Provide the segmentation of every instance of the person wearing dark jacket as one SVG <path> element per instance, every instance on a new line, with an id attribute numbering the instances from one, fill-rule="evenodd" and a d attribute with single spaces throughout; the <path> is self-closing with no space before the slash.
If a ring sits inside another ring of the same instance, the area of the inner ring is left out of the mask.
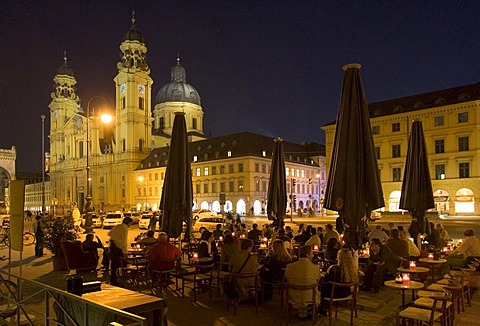
<path id="1" fill-rule="evenodd" d="M 198 246 L 198 254 L 199 258 L 212 258 L 213 260 L 217 260 L 218 256 L 218 252 L 214 241 L 214 237 L 211 231 L 204 231 L 201 236 L 201 240 Z"/>
<path id="2" fill-rule="evenodd" d="M 383 281 L 384 276 L 386 272 L 396 273 L 399 262 L 396 255 L 391 251 L 389 247 L 381 243 L 380 239 L 374 238 L 370 240 L 370 255 L 364 278 L 364 283 L 359 289 L 363 291 L 369 291 L 373 286 L 374 292 L 378 293 Z"/>

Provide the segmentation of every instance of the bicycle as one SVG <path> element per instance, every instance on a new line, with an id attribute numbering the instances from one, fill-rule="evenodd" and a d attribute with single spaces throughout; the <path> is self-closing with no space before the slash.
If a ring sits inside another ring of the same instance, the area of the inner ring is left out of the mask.
<path id="1" fill-rule="evenodd" d="M 0 230 L 0 247 L 7 246 L 9 246 L 9 242 L 10 228 L 7 226 L 3 226 Z M 29 232 L 24 232 L 23 235 L 23 245 L 25 246 L 29 246 L 34 244 L 35 242 L 35 237 L 33 233 Z"/>

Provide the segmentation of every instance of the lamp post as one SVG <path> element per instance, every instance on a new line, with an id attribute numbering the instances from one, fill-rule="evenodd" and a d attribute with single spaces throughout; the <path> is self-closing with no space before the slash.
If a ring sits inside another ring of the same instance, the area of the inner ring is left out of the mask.
<path id="1" fill-rule="evenodd" d="M 41 115 L 42 127 L 42 213 L 46 212 L 45 211 L 45 121 L 46 117 L 45 115 Z"/>
<path id="2" fill-rule="evenodd" d="M 103 103 L 108 103 L 106 99 L 100 96 L 94 96 L 87 101 L 86 120 L 86 187 L 87 185 L 86 193 L 84 209 L 85 215 L 85 229 L 84 233 L 94 233 L 93 229 L 92 220 L 92 212 L 94 209 L 92 205 L 92 180 L 90 176 L 90 166 L 89 162 L 90 150 L 90 105 L 93 99 L 99 99 L 103 101 Z M 104 119 L 102 115 L 102 122 Z"/>

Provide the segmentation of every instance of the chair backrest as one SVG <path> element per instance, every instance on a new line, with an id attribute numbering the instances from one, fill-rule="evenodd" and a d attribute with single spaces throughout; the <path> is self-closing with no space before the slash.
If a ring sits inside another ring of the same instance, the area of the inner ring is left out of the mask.
<path id="1" fill-rule="evenodd" d="M 318 287 L 318 283 L 308 284 L 297 285 L 299 284 L 286 283 L 285 286 L 286 293 L 286 297 L 289 298 L 289 290 L 301 291 L 305 291 L 306 292 L 311 291 L 312 295 L 312 303 L 316 304 L 316 290 Z"/>
<path id="2" fill-rule="evenodd" d="M 72 270 L 79 269 L 86 269 L 95 268 L 97 265 L 97 258 L 95 254 L 91 252 L 87 252 L 83 251 L 82 247 L 82 243 L 79 241 L 62 241 L 61 245 L 66 261 L 68 269 Z"/>
<path id="3" fill-rule="evenodd" d="M 348 288 L 350 292 L 350 293 L 355 300 L 356 297 L 358 285 L 358 282 L 337 282 L 329 281 L 330 285 L 331 283 L 332 285 L 330 296 L 330 299 L 333 300 L 335 291 L 335 288 Z"/>
<path id="4" fill-rule="evenodd" d="M 439 293 L 440 294 L 429 297 L 434 300 L 432 306 L 433 307 L 437 307 L 437 302 L 440 301 L 442 302 L 441 311 L 441 313 L 445 315 L 447 307 L 447 302 L 452 300 L 453 296 L 452 292 L 448 289 L 444 289 L 443 293 L 439 292 Z M 432 309 L 430 317 L 430 324 L 433 325 L 434 321 L 434 319 L 435 309 Z"/>

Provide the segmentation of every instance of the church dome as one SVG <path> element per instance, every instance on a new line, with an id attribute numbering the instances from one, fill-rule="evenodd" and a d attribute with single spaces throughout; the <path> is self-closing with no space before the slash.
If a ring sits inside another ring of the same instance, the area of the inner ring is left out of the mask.
<path id="1" fill-rule="evenodd" d="M 143 35 L 142 35 L 140 31 L 138 31 L 135 25 L 135 12 L 133 12 L 132 15 L 132 24 L 130 28 L 124 37 L 124 41 L 130 40 L 131 41 L 138 41 L 142 43 L 144 43 Z"/>
<path id="2" fill-rule="evenodd" d="M 64 54 L 64 61 L 62 65 L 57 70 L 56 74 L 59 75 L 67 75 L 72 77 L 76 77 L 75 76 L 73 69 L 68 66 L 67 62 L 66 51 Z"/>
<path id="3" fill-rule="evenodd" d="M 171 73 L 171 81 L 163 86 L 161 88 L 157 94 L 156 99 L 156 104 L 167 102 L 189 102 L 194 104 L 201 105 L 200 97 L 196 89 L 191 85 L 186 82 L 186 73 L 184 67 L 180 65 L 180 58 L 177 58 L 177 64 L 172 68 Z"/>

